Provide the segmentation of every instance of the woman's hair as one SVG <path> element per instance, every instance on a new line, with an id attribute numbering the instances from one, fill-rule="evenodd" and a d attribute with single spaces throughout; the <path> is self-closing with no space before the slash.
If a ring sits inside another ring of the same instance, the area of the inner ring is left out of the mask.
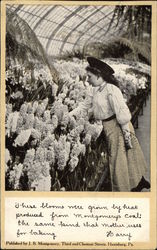
<path id="1" fill-rule="evenodd" d="M 117 79 L 116 79 L 114 75 L 111 74 L 109 75 L 104 72 L 98 70 L 98 69 L 88 66 L 87 65 L 86 70 L 94 74 L 99 77 L 101 76 L 105 82 L 106 81 L 108 83 L 112 84 L 118 87 L 119 87 L 119 83 Z"/>
<path id="2" fill-rule="evenodd" d="M 88 66 L 87 65 L 86 70 L 92 73 L 97 76 L 101 76 L 101 71 L 98 70 L 98 69 Z"/>
<path id="3" fill-rule="evenodd" d="M 105 81 L 118 87 L 119 87 L 119 81 L 116 79 L 114 75 L 106 76 L 105 75 L 101 77 L 105 80 Z"/>

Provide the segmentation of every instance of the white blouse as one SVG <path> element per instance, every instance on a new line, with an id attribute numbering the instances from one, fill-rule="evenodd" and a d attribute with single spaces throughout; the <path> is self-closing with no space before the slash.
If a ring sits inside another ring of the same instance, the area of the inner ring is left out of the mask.
<path id="1" fill-rule="evenodd" d="M 131 118 L 131 114 L 126 104 L 122 94 L 119 88 L 112 84 L 104 83 L 101 86 L 92 88 L 90 93 L 89 94 L 86 98 L 84 102 L 80 103 L 80 104 L 75 113 L 75 110 L 71 112 L 74 116 L 79 110 L 92 110 L 92 111 L 96 120 L 103 120 L 108 118 L 114 115 L 115 113 L 118 123 L 122 125 L 123 125 L 129 122 Z"/>

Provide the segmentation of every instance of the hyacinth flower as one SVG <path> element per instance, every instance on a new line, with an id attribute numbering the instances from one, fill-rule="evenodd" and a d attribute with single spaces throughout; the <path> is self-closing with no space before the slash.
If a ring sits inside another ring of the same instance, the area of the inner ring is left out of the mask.
<path id="1" fill-rule="evenodd" d="M 80 155 L 85 156 L 87 148 L 89 148 L 91 142 L 96 141 L 100 135 L 102 130 L 102 124 L 94 121 L 91 125 L 89 112 L 83 112 L 79 111 L 75 118 L 68 113 L 77 107 L 91 91 L 91 87 L 86 80 L 86 75 L 85 67 L 88 65 L 78 62 L 80 61 L 74 62 L 56 61 L 55 66 L 58 72 L 60 80 L 64 83 L 60 91 L 58 85 L 54 83 L 52 77 L 49 73 L 46 68 L 38 66 L 34 69 L 34 87 L 31 83 L 31 71 L 25 69 L 25 67 L 16 67 L 16 73 L 18 69 L 21 73 L 18 81 L 15 76 L 14 67 L 15 62 L 12 62 L 11 68 L 7 70 L 6 77 L 12 80 L 12 84 L 17 85 L 20 81 L 24 90 L 33 91 L 33 88 L 37 88 L 37 80 L 40 79 L 44 86 L 48 86 L 45 84 L 50 84 L 52 91 L 52 96 L 55 96 L 54 101 L 50 107 L 48 104 L 48 98 L 37 100 L 34 99 L 34 102 L 30 102 L 25 101 L 25 95 L 23 95 L 24 101 L 19 110 L 13 113 L 12 104 L 8 102 L 6 110 L 6 129 L 7 135 L 10 139 L 12 134 L 16 133 L 15 145 L 23 147 L 30 137 L 32 141 L 25 153 L 22 171 L 27 170 L 27 173 L 31 190 L 43 191 L 46 190 L 51 190 L 51 182 L 50 169 L 53 169 L 55 173 L 55 179 L 59 181 L 58 172 L 62 172 L 63 177 L 65 173 L 65 170 L 71 172 L 76 171 L 79 164 Z M 117 62 L 112 62 L 115 73 L 122 85 L 120 86 L 127 94 L 135 89 L 144 89 L 146 82 L 145 77 L 139 77 L 139 79 L 133 74 L 128 73 L 129 66 L 121 64 L 121 71 L 119 71 L 119 66 Z M 14 170 L 10 172 L 10 181 L 14 184 L 17 177 L 16 188 L 18 188 L 18 173 Z M 149 68 L 139 63 L 142 71 L 148 72 Z M 13 96 L 16 97 L 19 93 L 15 92 Z M 56 189 L 61 190 L 61 186 Z"/>

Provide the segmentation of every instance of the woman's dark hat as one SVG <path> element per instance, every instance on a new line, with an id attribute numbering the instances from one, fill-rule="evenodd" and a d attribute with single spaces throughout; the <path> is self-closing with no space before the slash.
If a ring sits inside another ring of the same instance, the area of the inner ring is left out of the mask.
<path id="1" fill-rule="evenodd" d="M 114 74 L 114 71 L 109 65 L 102 61 L 96 58 L 92 57 L 87 57 L 87 60 L 91 68 L 98 70 L 100 73 L 108 75 L 108 76 Z"/>

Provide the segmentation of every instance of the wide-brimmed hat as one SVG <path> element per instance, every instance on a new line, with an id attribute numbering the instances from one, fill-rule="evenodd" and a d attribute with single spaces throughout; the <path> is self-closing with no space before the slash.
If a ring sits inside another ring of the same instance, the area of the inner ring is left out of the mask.
<path id="1" fill-rule="evenodd" d="M 102 74 L 104 75 L 104 74 L 109 76 L 115 73 L 114 72 L 114 71 L 109 65 L 102 61 L 94 57 L 87 57 L 87 60 L 90 66 L 90 68 L 92 68 L 98 71 Z"/>

